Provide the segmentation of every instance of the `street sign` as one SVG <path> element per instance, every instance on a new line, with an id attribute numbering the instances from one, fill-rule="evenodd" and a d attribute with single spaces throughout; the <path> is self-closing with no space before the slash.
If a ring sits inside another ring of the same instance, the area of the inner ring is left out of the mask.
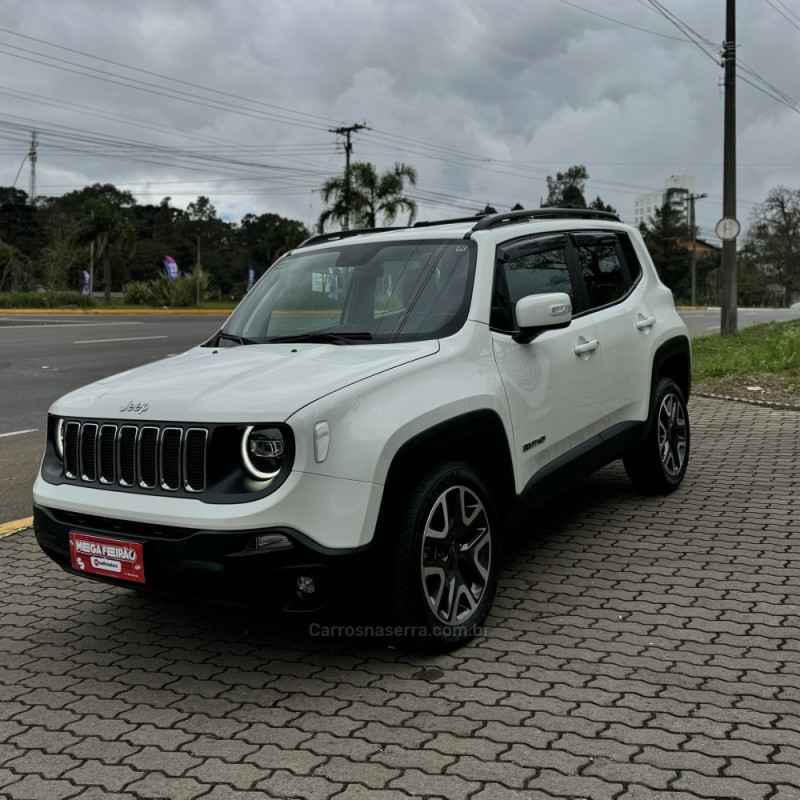
<path id="1" fill-rule="evenodd" d="M 715 232 L 719 239 L 723 241 L 734 241 L 738 236 L 741 230 L 740 224 L 736 218 L 732 217 L 722 217 L 715 226 Z"/>

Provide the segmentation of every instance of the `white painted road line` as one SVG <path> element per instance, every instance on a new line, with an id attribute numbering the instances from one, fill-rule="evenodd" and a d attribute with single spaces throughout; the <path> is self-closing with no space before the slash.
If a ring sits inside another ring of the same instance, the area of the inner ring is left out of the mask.
<path id="1" fill-rule="evenodd" d="M 0 438 L 8 437 L 12 436 L 25 434 L 33 432 L 36 432 L 40 429 L 26 429 L 28 430 L 23 430 L 5 433 L 0 434 Z"/>
<path id="2" fill-rule="evenodd" d="M 96 340 L 86 340 L 74 341 L 73 344 L 105 343 L 114 342 L 136 341 L 168 338 L 168 335 L 157 335 L 155 336 L 133 337 Z"/>
<path id="3" fill-rule="evenodd" d="M 145 323 L 140 322 L 115 322 L 81 323 L 77 322 L 51 323 L 41 323 L 26 325 L 5 325 L 1 326 L 3 330 L 25 328 L 23 329 L 37 328 L 56 327 L 60 328 L 67 327 L 92 326 L 129 325 L 141 325 Z"/>

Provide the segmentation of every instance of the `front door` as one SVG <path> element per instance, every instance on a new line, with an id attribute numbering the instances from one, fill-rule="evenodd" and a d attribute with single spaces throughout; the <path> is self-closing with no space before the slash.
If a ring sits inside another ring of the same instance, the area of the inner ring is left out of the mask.
<path id="1" fill-rule="evenodd" d="M 565 329 L 545 331 L 528 344 L 517 343 L 511 338 L 516 326 L 514 311 L 517 301 L 527 295 L 551 292 L 565 292 L 575 301 L 574 273 L 570 268 L 567 256 L 566 237 L 562 234 L 548 234 L 504 245 L 498 251 L 491 320 L 495 359 L 505 387 L 512 419 L 518 486 L 519 490 L 543 467 L 584 443 L 600 432 L 604 415 L 602 359 L 595 323 L 590 315 L 575 318 Z"/>

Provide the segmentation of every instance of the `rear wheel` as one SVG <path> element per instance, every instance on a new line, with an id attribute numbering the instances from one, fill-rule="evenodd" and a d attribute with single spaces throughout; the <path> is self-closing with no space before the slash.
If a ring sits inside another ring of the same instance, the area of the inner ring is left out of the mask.
<path id="1" fill-rule="evenodd" d="M 683 392 L 671 378 L 661 378 L 656 387 L 651 408 L 648 432 L 644 441 L 635 449 L 624 456 L 623 461 L 627 474 L 634 485 L 645 494 L 666 494 L 672 492 L 680 485 L 687 469 L 690 451 L 690 429 L 688 412 Z"/>
<path id="2" fill-rule="evenodd" d="M 412 646 L 429 650 L 447 650 L 465 643 L 475 635 L 488 614 L 496 589 L 499 559 L 499 522 L 492 497 L 479 475 L 467 463 L 451 462 L 436 467 L 419 480 L 404 502 L 395 533 L 392 566 L 391 602 L 394 620 L 402 639 Z"/>

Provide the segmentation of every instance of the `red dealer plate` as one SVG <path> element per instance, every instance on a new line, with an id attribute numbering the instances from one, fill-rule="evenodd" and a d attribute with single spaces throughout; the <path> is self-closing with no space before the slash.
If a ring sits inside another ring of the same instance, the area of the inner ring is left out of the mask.
<path id="1" fill-rule="evenodd" d="M 88 573 L 140 583 L 145 583 L 142 544 L 95 536 L 71 530 L 69 536 L 71 563 L 74 569 Z"/>

